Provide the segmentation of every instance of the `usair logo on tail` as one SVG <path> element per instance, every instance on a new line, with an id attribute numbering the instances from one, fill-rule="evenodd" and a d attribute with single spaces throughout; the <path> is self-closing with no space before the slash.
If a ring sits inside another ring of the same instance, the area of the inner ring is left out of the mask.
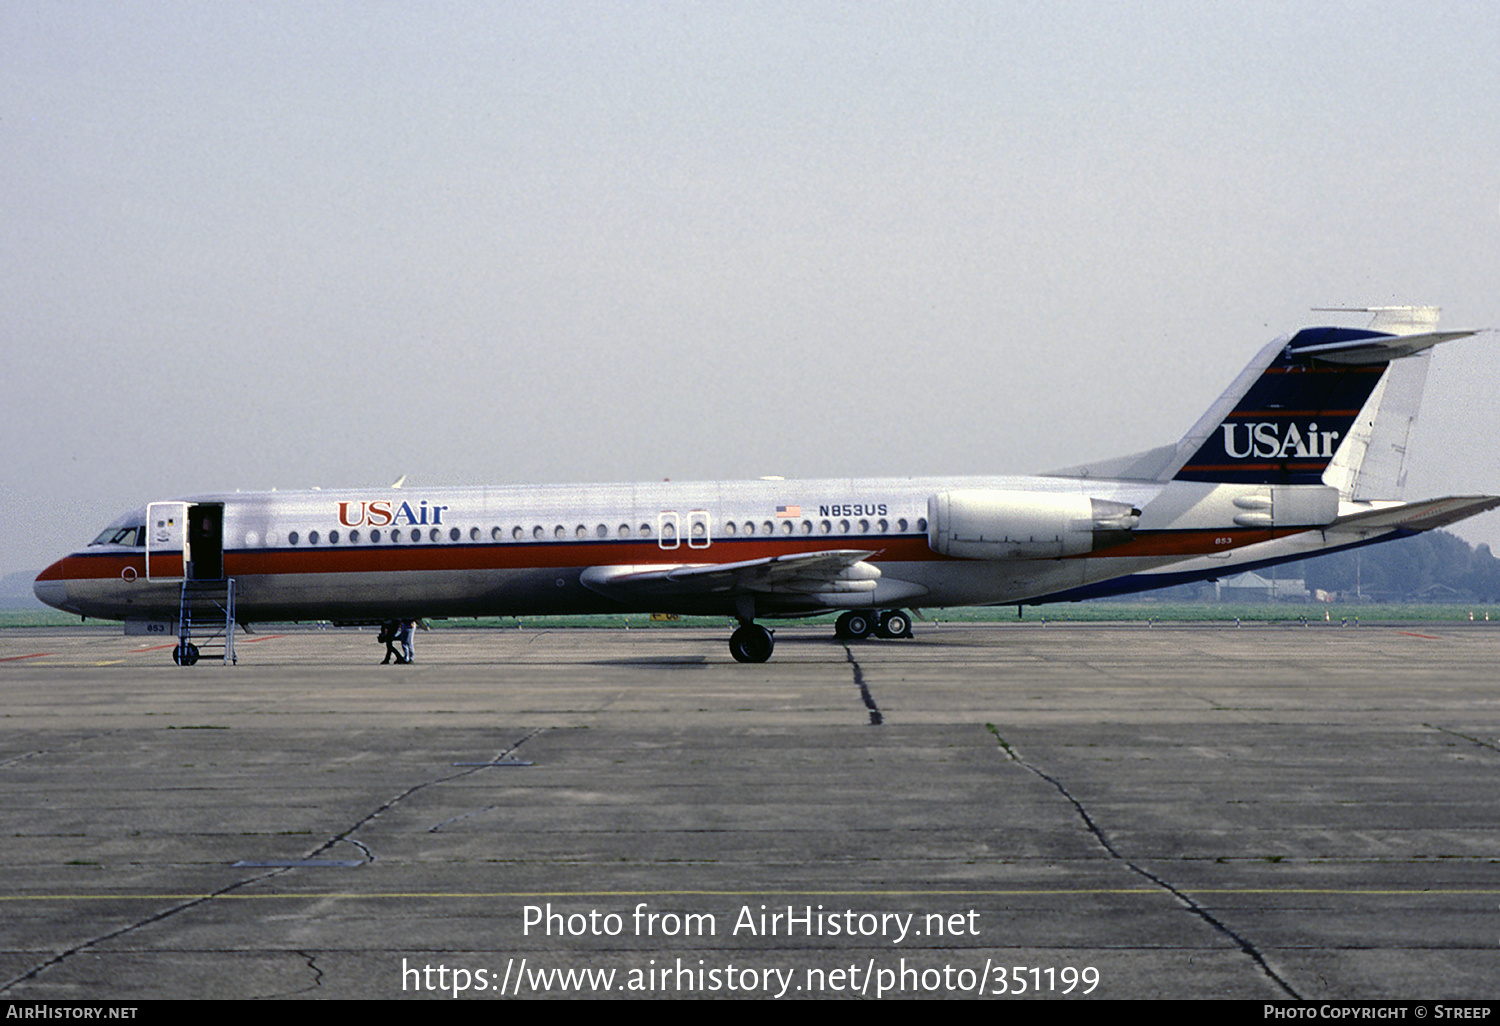
<path id="1" fill-rule="evenodd" d="M 1250 423 L 1225 423 L 1221 425 L 1225 456 L 1231 459 L 1245 459 L 1332 458 L 1341 431 L 1320 431 L 1317 422 L 1308 423 L 1305 429 L 1299 429 L 1296 423 L 1286 423 L 1283 433 L 1277 434 L 1283 427 L 1275 422 L 1264 422 Z"/>

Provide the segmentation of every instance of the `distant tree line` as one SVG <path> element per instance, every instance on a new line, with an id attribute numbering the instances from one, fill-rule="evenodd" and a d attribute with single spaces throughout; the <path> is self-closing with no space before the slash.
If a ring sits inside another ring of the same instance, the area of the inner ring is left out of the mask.
<path id="1" fill-rule="evenodd" d="M 1443 531 L 1431 531 L 1400 540 L 1370 545 L 1259 570 L 1260 576 L 1285 581 L 1301 579 L 1309 592 L 1327 592 L 1342 601 L 1442 602 L 1500 602 L 1500 562 L 1483 543 L 1476 548 L 1454 535 Z M 1214 585 L 1185 585 L 1158 593 L 1158 598 L 1213 599 Z"/>
<path id="2" fill-rule="evenodd" d="M 1485 543 L 1475 548 L 1457 536 L 1444 531 L 1429 531 L 1404 539 L 1339 552 L 1264 571 L 1282 577 L 1303 577 L 1306 588 L 1338 593 L 1344 600 L 1360 595 L 1373 599 L 1393 601 L 1450 600 L 1500 601 L 1500 562 Z"/>
<path id="3" fill-rule="evenodd" d="M 1430 531 L 1400 540 L 1369 545 L 1256 571 L 1263 578 L 1284 582 L 1300 580 L 1309 593 L 1326 592 L 1339 601 L 1500 603 L 1500 562 L 1485 543 L 1475 547 L 1446 531 Z M 1181 585 L 1138 595 L 1144 600 L 1213 601 L 1219 596 L 1214 582 Z M 1237 572 L 1222 579 L 1232 581 Z"/>

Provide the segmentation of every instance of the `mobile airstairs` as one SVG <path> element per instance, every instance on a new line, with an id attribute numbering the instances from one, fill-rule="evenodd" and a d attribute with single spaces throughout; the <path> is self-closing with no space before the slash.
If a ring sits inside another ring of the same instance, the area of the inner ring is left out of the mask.
<path id="1" fill-rule="evenodd" d="M 173 659 L 179 665 L 194 665 L 205 654 L 222 653 L 222 664 L 232 665 L 237 662 L 234 646 L 235 621 L 235 580 L 227 577 L 214 580 L 185 579 L 182 583 L 178 627 L 178 644 L 173 652 Z"/>

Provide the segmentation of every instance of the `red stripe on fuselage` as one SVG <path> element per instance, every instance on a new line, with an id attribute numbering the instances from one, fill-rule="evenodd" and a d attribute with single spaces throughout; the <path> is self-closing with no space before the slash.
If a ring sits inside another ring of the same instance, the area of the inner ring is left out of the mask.
<path id="1" fill-rule="evenodd" d="M 42 581 L 91 580 L 121 577 L 128 568 L 134 570 L 137 579 L 144 580 L 146 576 L 146 561 L 143 553 L 75 553 L 47 567 L 35 580 Z M 178 553 L 152 554 L 153 577 L 169 579 L 182 577 L 182 554 Z"/>
<path id="2" fill-rule="evenodd" d="M 783 555 L 839 549 L 877 548 L 880 560 L 944 559 L 928 547 L 925 538 L 818 537 L 753 540 L 720 540 L 700 549 L 684 544 L 665 550 L 653 540 L 532 543 L 396 545 L 385 547 L 253 550 L 236 550 L 225 553 L 225 573 L 229 576 L 269 574 L 564 568 L 582 568 L 598 565 L 665 565 L 731 563 Z"/>
<path id="3" fill-rule="evenodd" d="M 814 537 L 717 540 L 709 547 L 662 549 L 654 540 L 468 544 L 407 544 L 384 546 L 254 549 L 227 550 L 224 554 L 224 573 L 231 578 L 275 575 L 567 568 L 625 564 L 658 565 L 731 563 L 833 549 L 875 548 L 874 562 L 975 562 L 933 552 L 924 536 L 818 536 Z M 1200 555 L 1228 550 L 1297 533 L 1308 528 L 1256 529 L 1228 528 L 1211 530 L 1139 532 L 1128 542 L 1069 558 L 1127 558 Z M 95 580 L 120 578 L 127 568 L 134 569 L 140 583 L 146 583 L 143 554 L 79 553 L 54 563 L 38 580 Z M 181 576 L 181 558 L 158 554 L 152 557 L 155 579 Z"/>

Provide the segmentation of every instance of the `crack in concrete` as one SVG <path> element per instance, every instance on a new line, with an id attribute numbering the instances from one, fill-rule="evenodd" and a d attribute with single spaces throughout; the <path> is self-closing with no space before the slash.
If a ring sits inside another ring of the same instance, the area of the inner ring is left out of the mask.
<path id="1" fill-rule="evenodd" d="M 1071 804 L 1089 832 L 1111 857 L 1119 861 L 1132 872 L 1170 894 L 1188 910 L 1217 932 L 1227 938 L 1260 969 L 1262 973 L 1294 1000 L 1303 1000 L 1302 996 L 1279 974 L 1274 970 L 1251 942 L 1236 933 L 1186 893 L 1127 857 L 1115 846 L 1079 800 L 1072 795 L 1060 781 L 1024 759 L 1003 737 L 992 722 L 985 726 L 995 738 L 1006 756 L 1029 772 L 1050 784 Z"/>
<path id="2" fill-rule="evenodd" d="M 878 726 L 883 724 L 883 714 L 877 705 L 863 677 L 862 669 L 854 657 L 849 645 L 845 644 L 846 659 L 852 667 L 853 680 L 860 692 L 862 700 L 870 714 L 870 725 Z"/>
<path id="3" fill-rule="evenodd" d="M 151 925 L 246 887 L 288 872 L 291 867 L 281 867 L 234 882 L 205 895 L 186 900 L 141 919 L 71 946 L 22 974 L 0 985 L 0 994 L 4 994 L 16 986 L 37 977 L 45 971 L 90 948 Z M 487 767 L 474 766 L 417 784 L 404 790 L 311 852 L 306 858 L 314 858 L 341 842 L 347 842 L 360 849 L 371 863 L 376 860 L 373 853 L 366 845 L 349 836 L 393 807 L 402 800 L 428 787 L 463 777 Z M 527 741 L 549 728 L 536 729 L 503 749 L 490 761 L 496 762 L 513 753 Z M 322 973 L 308 958 L 321 984 Z"/>
<path id="4" fill-rule="evenodd" d="M 313 975 L 312 982 L 305 986 L 295 990 L 260 996 L 263 999 L 291 998 L 315 992 L 321 989 L 325 974 L 317 964 L 315 954 L 307 950 L 297 949 L 292 953 L 302 958 Z"/>
<path id="5" fill-rule="evenodd" d="M 0 762 L 0 769 L 8 768 L 33 758 L 58 753 L 63 753 L 94 741 L 114 735 L 119 730 L 107 730 L 99 733 L 91 734 L 75 738 L 68 742 L 54 747 L 30 751 L 13 756 Z"/>
<path id="6" fill-rule="evenodd" d="M 286 869 L 278 869 L 232 883 L 206 895 L 184 901 L 137 921 L 79 943 L 57 954 L 26 972 L 0 985 L 0 993 L 5 993 L 17 985 L 35 978 L 48 969 L 60 964 L 74 955 L 100 944 L 161 921 L 172 916 L 240 889 L 283 873 Z"/>
<path id="7" fill-rule="evenodd" d="M 1497 743 L 1488 741 L 1441 726 L 1423 723 L 1423 726 L 1447 735 L 1468 741 L 1478 746 L 1494 751 L 1500 752 L 1500 747 Z"/>
<path id="8" fill-rule="evenodd" d="M 362 849 L 373 863 L 375 857 L 371 851 L 350 836 L 394 807 L 401 801 L 426 788 L 462 778 L 490 767 L 481 765 L 462 768 L 457 772 L 434 778 L 414 785 L 397 794 L 310 853 L 306 858 L 314 858 L 343 841 L 349 841 Z M 502 749 L 488 761 L 499 762 L 516 751 L 521 745 L 548 729 L 544 727 L 535 729 L 514 743 Z"/>

